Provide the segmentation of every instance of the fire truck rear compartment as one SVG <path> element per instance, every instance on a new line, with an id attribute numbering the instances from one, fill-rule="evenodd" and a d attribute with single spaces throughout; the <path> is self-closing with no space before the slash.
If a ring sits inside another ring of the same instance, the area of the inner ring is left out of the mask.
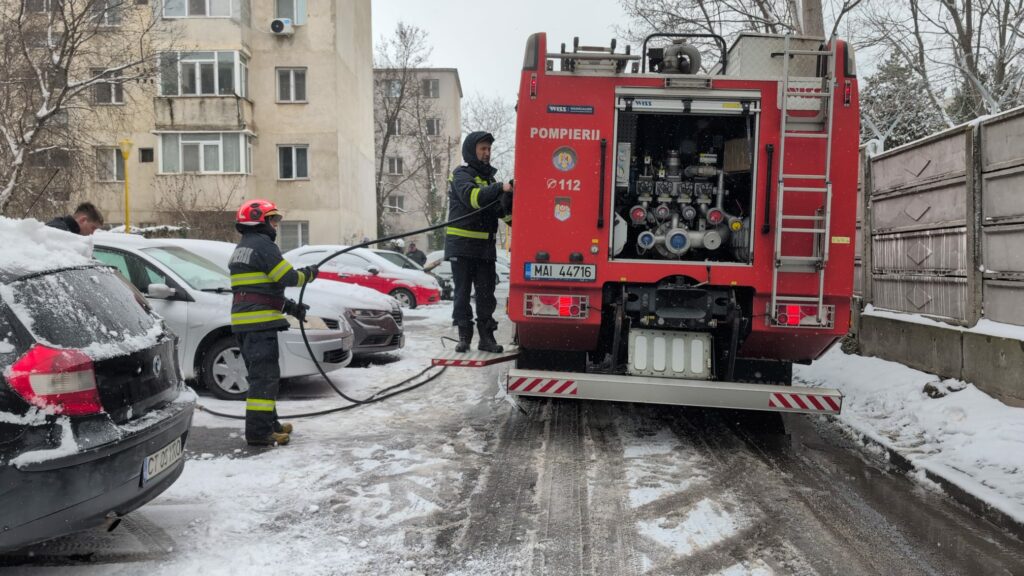
<path id="1" fill-rule="evenodd" d="M 751 224 L 754 207 L 753 152 L 756 141 L 756 113 L 730 109 L 728 114 L 673 112 L 652 113 L 632 108 L 618 111 L 615 156 L 614 222 L 612 259 L 621 260 L 670 261 L 750 264 Z M 739 101 L 729 105 L 743 106 Z"/>

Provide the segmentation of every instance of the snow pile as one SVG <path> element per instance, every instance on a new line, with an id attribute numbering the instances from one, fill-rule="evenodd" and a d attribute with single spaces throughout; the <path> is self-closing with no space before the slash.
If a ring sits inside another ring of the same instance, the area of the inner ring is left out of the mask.
<path id="1" fill-rule="evenodd" d="M 944 478 L 976 497 L 1024 523 L 1024 409 L 1009 407 L 983 393 L 972 385 L 954 380 L 941 381 L 935 376 L 884 360 L 847 355 L 834 348 L 809 367 L 795 366 L 795 378 L 809 385 L 838 388 L 845 396 L 840 421 L 860 433 L 908 458 L 916 467 Z M 923 391 L 926 383 L 947 394 L 940 398 L 932 398 Z"/>
<path id="2" fill-rule="evenodd" d="M 20 275 L 46 271 L 71 266 L 88 264 L 92 257 L 92 241 L 86 237 L 49 227 L 34 219 L 17 220 L 0 217 L 0 246 L 4 246 L 0 259 L 0 269 L 13 272 Z"/>

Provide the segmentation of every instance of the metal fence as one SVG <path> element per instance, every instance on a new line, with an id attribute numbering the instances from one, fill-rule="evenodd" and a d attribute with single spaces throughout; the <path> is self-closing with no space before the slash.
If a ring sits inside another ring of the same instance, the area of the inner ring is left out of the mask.
<path id="1" fill-rule="evenodd" d="M 983 317 L 1000 322 L 1024 325 L 1024 106 L 988 119 L 953 128 L 870 158 L 861 155 L 861 209 L 858 220 L 861 242 L 857 261 L 859 276 L 856 288 L 863 301 L 885 309 L 934 317 L 969 327 Z"/>

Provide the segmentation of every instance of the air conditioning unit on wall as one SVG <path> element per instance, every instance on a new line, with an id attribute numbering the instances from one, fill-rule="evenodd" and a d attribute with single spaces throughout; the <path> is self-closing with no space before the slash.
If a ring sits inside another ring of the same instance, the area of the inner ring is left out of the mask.
<path id="1" fill-rule="evenodd" d="M 271 21 L 270 26 L 270 30 L 274 35 L 283 36 L 290 36 L 294 34 L 294 28 L 293 21 L 289 18 L 276 18 Z"/>

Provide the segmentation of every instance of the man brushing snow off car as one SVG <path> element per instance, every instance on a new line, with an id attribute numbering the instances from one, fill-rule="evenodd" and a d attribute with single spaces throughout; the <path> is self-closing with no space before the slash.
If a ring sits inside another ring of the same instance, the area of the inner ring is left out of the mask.
<path id="1" fill-rule="evenodd" d="M 304 321 L 306 307 L 284 297 L 285 287 L 303 285 L 314 280 L 318 271 L 316 265 L 296 270 L 282 256 L 275 242 L 277 226 L 283 217 L 274 203 L 263 199 L 244 202 L 237 212 L 236 229 L 243 235 L 229 262 L 233 296 L 231 320 L 233 332 L 238 339 L 249 377 L 249 388 L 246 407 L 246 439 L 249 445 L 270 446 L 289 443 L 292 425 L 278 422 L 276 404 L 280 376 L 278 332 L 289 328 L 284 314 L 292 315 L 300 321 Z"/>

